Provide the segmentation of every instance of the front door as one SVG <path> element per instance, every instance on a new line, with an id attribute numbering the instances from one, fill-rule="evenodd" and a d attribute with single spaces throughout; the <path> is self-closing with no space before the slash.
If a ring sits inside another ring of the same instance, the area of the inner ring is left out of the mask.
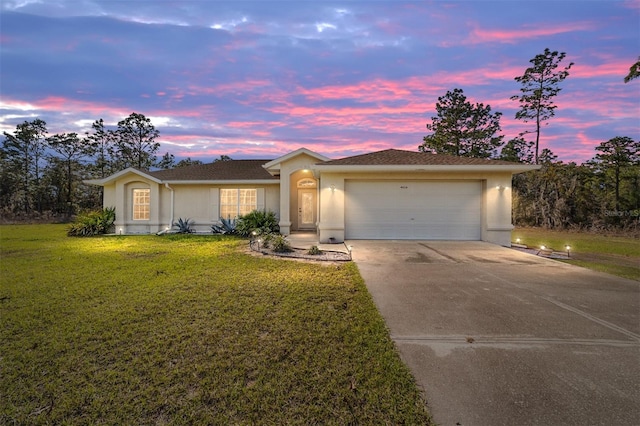
<path id="1" fill-rule="evenodd" d="M 316 219 L 316 189 L 298 189 L 298 227 L 300 230 L 307 229 L 315 229 Z"/>

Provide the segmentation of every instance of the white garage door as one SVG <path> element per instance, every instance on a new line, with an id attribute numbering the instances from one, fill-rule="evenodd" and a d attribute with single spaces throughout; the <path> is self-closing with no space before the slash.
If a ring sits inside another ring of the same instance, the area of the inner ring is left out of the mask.
<path id="1" fill-rule="evenodd" d="M 345 181 L 345 234 L 347 239 L 424 239 L 459 240 L 481 240 L 481 201 L 482 185 L 479 181 Z"/>

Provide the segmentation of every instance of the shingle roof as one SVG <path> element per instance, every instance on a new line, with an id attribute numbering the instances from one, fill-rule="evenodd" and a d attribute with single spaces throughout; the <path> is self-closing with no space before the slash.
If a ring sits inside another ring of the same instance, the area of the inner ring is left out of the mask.
<path id="1" fill-rule="evenodd" d="M 457 166 L 464 165 L 512 165 L 519 164 L 505 161 L 453 156 L 449 155 L 437 154 L 391 149 L 381 151 L 317 163 L 319 165 L 343 165 L 347 166 L 370 165 L 441 165 L 446 166 L 453 165 Z"/>
<path id="2" fill-rule="evenodd" d="M 278 178 L 273 176 L 266 170 L 262 166 L 271 160 L 228 160 L 199 165 L 194 165 L 150 172 L 145 173 L 163 181 L 198 181 L 211 180 L 215 181 L 222 180 L 278 180 Z"/>

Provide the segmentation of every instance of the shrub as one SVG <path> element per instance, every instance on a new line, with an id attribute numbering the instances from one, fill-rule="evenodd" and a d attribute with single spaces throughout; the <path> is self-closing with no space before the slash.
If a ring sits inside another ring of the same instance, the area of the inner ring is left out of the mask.
<path id="1" fill-rule="evenodd" d="M 312 255 L 319 255 L 323 254 L 323 251 L 319 249 L 319 247 L 315 245 L 314 245 L 308 250 L 307 254 Z"/>
<path id="2" fill-rule="evenodd" d="M 101 210 L 84 212 L 79 214 L 69 228 L 67 232 L 67 236 L 80 236 L 84 237 L 105 234 L 112 230 L 115 219 L 115 207 L 109 207 Z"/>
<path id="3" fill-rule="evenodd" d="M 279 232 L 279 228 L 278 221 L 274 212 L 263 210 L 253 210 L 253 211 L 245 215 L 239 217 L 237 221 L 237 230 L 239 234 L 246 237 L 255 231 L 263 234 Z"/>
<path id="4" fill-rule="evenodd" d="M 277 234 L 278 235 L 274 235 L 273 239 L 271 240 L 271 244 L 274 252 L 284 253 L 293 251 L 293 250 L 290 244 L 286 239 L 284 236 Z"/>
<path id="5" fill-rule="evenodd" d="M 188 218 L 186 219 L 179 218 L 177 222 L 173 223 L 173 227 L 177 227 L 177 229 L 176 233 L 181 234 L 187 234 L 194 233 L 194 231 L 192 227 L 191 226 L 196 222 Z"/>
<path id="6" fill-rule="evenodd" d="M 234 235 L 238 233 L 236 227 L 237 229 L 236 219 L 228 219 L 220 218 L 220 225 L 215 224 L 211 226 L 212 233 L 221 234 Z"/>

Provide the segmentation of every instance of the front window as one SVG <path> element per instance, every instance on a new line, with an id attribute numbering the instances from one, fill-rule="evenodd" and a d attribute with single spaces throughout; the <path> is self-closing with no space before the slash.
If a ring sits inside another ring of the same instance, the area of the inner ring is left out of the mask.
<path id="1" fill-rule="evenodd" d="M 250 213 L 252 211 L 257 209 L 257 189 L 220 189 L 220 216 L 225 219 L 234 218 Z"/>
<path id="2" fill-rule="evenodd" d="M 149 220 L 150 216 L 150 189 L 133 189 L 133 220 Z"/>

